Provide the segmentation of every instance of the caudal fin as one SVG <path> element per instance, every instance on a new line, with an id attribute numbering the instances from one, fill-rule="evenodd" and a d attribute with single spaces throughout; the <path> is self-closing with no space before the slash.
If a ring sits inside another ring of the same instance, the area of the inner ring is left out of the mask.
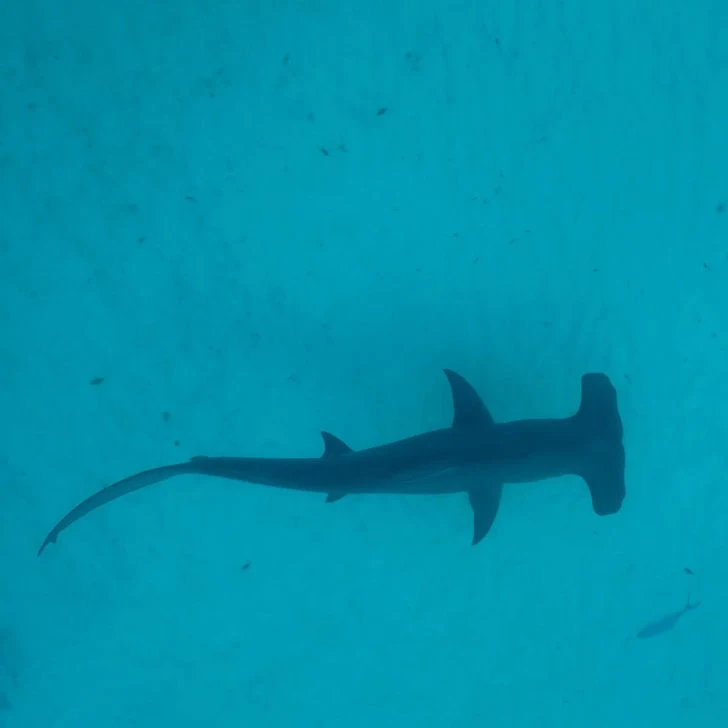
<path id="1" fill-rule="evenodd" d="M 196 462 L 197 458 L 193 458 L 191 462 L 159 467 L 138 473 L 115 483 L 94 494 L 73 508 L 53 527 L 44 540 L 38 551 L 38 557 L 50 543 L 55 543 L 60 533 L 72 524 L 92 511 L 110 502 L 130 493 L 157 483 L 177 475 L 203 472 Z"/>
<path id="2" fill-rule="evenodd" d="M 579 472 L 587 484 L 592 498 L 593 508 L 598 515 L 608 515 L 619 511 L 625 496 L 625 454 L 623 444 L 623 428 L 618 408 L 616 390 L 606 375 L 599 373 L 589 373 L 582 376 L 582 398 L 580 407 L 574 418 L 584 443 Z"/>

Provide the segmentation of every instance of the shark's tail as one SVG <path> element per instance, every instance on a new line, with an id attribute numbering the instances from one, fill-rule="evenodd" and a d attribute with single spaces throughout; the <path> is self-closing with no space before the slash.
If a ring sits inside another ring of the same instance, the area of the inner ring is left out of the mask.
<path id="1" fill-rule="evenodd" d="M 49 544 L 56 542 L 58 535 L 76 521 L 97 508 L 132 492 L 157 483 L 177 475 L 201 472 L 200 468 L 193 458 L 191 462 L 159 467 L 130 476 L 107 487 L 91 496 L 76 506 L 59 521 L 47 535 L 38 552 L 38 557 Z"/>
<path id="2" fill-rule="evenodd" d="M 582 376 L 582 398 L 580 407 L 573 419 L 578 428 L 583 444 L 578 474 L 585 480 L 591 494 L 594 511 L 600 516 L 618 512 L 625 497 L 625 454 L 622 442 L 623 434 L 622 423 L 618 409 L 616 390 L 606 375 L 598 373 L 589 373 Z"/>

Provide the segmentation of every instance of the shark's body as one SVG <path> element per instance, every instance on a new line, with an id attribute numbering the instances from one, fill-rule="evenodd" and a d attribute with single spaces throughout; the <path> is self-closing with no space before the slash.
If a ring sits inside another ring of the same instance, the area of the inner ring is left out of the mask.
<path id="1" fill-rule="evenodd" d="M 327 493 L 329 503 L 351 494 L 394 493 L 420 495 L 467 492 L 474 515 L 473 545 L 488 534 L 497 512 L 504 483 L 536 481 L 569 474 L 581 475 L 590 490 L 594 511 L 601 516 L 619 511 L 625 494 L 622 430 L 615 389 L 605 374 L 587 374 L 582 377 L 582 402 L 576 414 L 564 419 L 525 420 L 496 424 L 478 394 L 460 375 L 445 369 L 453 393 L 454 415 L 452 426 L 356 452 L 330 433 L 323 432 L 325 451 L 321 458 L 278 459 L 274 458 L 196 457 L 189 461 L 140 472 L 103 489 L 75 507 L 50 531 L 40 548 L 39 554 L 75 521 L 104 504 L 129 493 L 177 475 L 190 474 L 207 475 L 294 490 Z"/>

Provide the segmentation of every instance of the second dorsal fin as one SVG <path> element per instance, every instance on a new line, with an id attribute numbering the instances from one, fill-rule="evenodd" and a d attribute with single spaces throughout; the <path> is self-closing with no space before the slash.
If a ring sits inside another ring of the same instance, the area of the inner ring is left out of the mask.
<path id="1" fill-rule="evenodd" d="M 480 397 L 473 387 L 460 375 L 451 370 L 444 370 L 450 384 L 452 392 L 454 414 L 452 427 L 456 428 L 461 427 L 485 426 L 494 424 L 493 418 Z"/>

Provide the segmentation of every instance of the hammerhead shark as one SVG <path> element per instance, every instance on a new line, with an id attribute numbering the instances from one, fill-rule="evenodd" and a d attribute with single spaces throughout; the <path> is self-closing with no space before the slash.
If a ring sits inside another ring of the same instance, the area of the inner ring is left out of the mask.
<path id="1" fill-rule="evenodd" d="M 445 373 L 451 387 L 454 414 L 451 426 L 370 448 L 356 451 L 329 432 L 323 432 L 324 453 L 318 458 L 193 457 L 188 461 L 139 472 L 104 488 L 77 505 L 54 526 L 41 545 L 38 555 L 73 523 L 103 505 L 135 491 L 182 474 L 206 475 L 293 490 L 326 493 L 329 503 L 354 494 L 431 494 L 467 493 L 473 514 L 473 546 L 489 533 L 498 511 L 504 484 L 537 481 L 565 475 L 581 475 L 590 492 L 594 512 L 600 516 L 618 512 L 625 496 L 623 429 L 617 403 L 616 390 L 605 373 L 586 373 L 581 378 L 581 403 L 575 415 L 561 419 L 536 419 L 496 423 L 475 389 L 460 375 L 446 368 Z"/>

